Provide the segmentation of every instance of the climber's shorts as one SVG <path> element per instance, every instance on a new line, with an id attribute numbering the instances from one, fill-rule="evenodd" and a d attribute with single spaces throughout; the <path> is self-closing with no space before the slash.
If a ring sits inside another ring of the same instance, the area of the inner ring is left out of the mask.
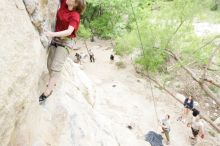
<path id="1" fill-rule="evenodd" d="M 62 69 L 66 60 L 70 53 L 71 49 L 66 48 L 68 47 L 58 46 L 50 45 L 49 49 L 49 53 L 47 61 L 47 67 L 49 71 L 50 72 L 54 71 L 55 72 L 60 72 Z"/>

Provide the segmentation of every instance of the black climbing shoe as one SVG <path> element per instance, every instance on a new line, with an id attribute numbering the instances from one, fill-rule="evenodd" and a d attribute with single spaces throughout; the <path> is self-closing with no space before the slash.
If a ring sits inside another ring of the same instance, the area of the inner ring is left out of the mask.
<path id="1" fill-rule="evenodd" d="M 39 97 L 39 102 L 41 103 L 47 99 L 48 97 L 49 96 L 45 96 L 44 93 L 40 95 L 42 96 Z"/>
<path id="2" fill-rule="evenodd" d="M 44 102 L 52 93 L 52 90 L 51 93 L 47 96 L 43 95 L 45 94 L 43 92 L 39 98 L 39 102 L 40 104 Z"/>

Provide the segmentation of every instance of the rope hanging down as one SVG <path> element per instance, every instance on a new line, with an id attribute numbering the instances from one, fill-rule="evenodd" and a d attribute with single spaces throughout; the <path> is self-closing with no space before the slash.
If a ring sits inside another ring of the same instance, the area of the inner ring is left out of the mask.
<path id="1" fill-rule="evenodd" d="M 136 17 L 134 10 L 134 8 L 132 4 L 132 1 L 130 0 L 130 4 L 132 9 L 132 11 L 135 21 L 137 29 L 139 39 L 141 46 L 142 52 L 145 58 L 145 53 L 143 43 L 141 37 L 139 28 Z M 156 116 L 157 124 L 159 120 L 157 110 L 156 103 L 153 90 L 152 84 L 150 78 L 149 81 L 151 89 L 151 93 L 154 105 L 154 111 Z M 147 73 L 149 74 L 148 70 Z"/>

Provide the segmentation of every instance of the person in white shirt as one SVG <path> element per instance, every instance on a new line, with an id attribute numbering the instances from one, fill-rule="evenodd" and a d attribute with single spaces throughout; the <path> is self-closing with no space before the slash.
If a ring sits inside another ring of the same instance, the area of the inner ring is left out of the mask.
<path id="1" fill-rule="evenodd" d="M 170 115 L 166 114 L 168 115 L 165 115 L 165 117 L 161 119 L 160 124 L 160 125 L 162 129 L 162 133 L 164 133 L 167 140 L 167 145 L 169 145 L 170 141 L 170 135 L 169 137 L 170 127 Z"/>
<path id="2" fill-rule="evenodd" d="M 187 125 L 189 128 L 190 126 L 192 131 L 193 137 L 190 138 L 194 139 L 198 139 L 197 138 L 199 135 L 203 140 L 204 136 L 204 125 L 199 114 L 200 113 L 197 109 L 193 109 L 193 111 L 192 115 L 193 115 L 191 119 Z"/>

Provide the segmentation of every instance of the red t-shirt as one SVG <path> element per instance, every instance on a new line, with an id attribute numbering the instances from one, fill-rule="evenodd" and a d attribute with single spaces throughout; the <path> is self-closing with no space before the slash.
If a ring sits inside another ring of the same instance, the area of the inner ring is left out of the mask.
<path id="1" fill-rule="evenodd" d="M 57 18 L 56 23 L 56 32 L 62 31 L 68 29 L 69 24 L 70 25 L 74 27 L 74 30 L 70 36 L 67 37 L 74 38 L 76 37 L 76 33 L 79 27 L 80 21 L 80 13 L 76 11 L 70 11 L 69 12 L 68 7 L 66 3 L 66 0 L 61 0 L 61 5 L 59 10 L 58 10 L 56 18 Z"/>

